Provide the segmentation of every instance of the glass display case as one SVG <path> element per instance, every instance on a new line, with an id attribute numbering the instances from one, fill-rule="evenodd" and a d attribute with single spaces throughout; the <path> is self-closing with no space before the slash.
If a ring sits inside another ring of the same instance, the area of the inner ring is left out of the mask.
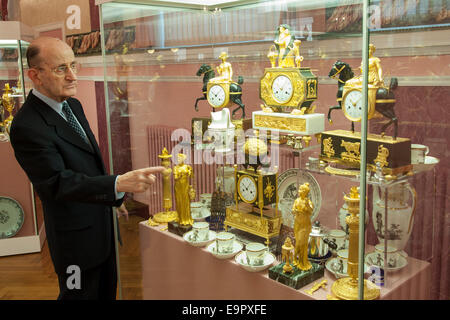
<path id="1" fill-rule="evenodd" d="M 222 230 L 233 233 L 246 255 L 249 242 L 264 243 L 274 260 L 262 269 L 229 254 L 223 263 L 243 265 L 245 270 L 269 274 L 267 281 L 278 281 L 303 293 L 305 288 L 312 289 L 308 295 L 318 299 L 351 298 L 438 298 L 444 288 L 437 275 L 447 274 L 445 220 L 447 175 L 448 115 L 445 106 L 449 98 L 450 13 L 445 1 L 357 1 L 217 1 L 213 6 L 197 1 L 96 0 L 99 5 L 104 78 L 105 108 L 104 137 L 108 142 L 110 171 L 119 174 L 131 169 L 160 165 L 164 159 L 171 159 L 170 167 L 175 171 L 178 153 L 186 154 L 184 162 L 192 168 L 191 185 L 194 192 L 184 195 L 194 215 L 206 208 L 207 213 L 199 218 L 208 221 L 215 237 L 203 242 L 204 252 Z M 148 207 L 149 220 L 139 231 L 154 228 L 188 242 L 193 222 L 177 225 L 173 218 L 161 219 L 161 212 L 184 212 L 176 177 L 167 176 L 147 193 L 129 195 L 132 201 Z M 288 263 L 286 236 L 292 238 L 294 257 L 305 251 L 315 270 L 307 282 L 301 272 L 290 274 L 281 268 Z M 307 182 L 312 206 L 309 224 L 296 222 L 295 203 L 301 197 L 299 187 Z M 175 270 L 169 253 L 157 255 L 141 242 L 142 263 L 148 254 L 162 259 L 160 268 L 152 262 L 153 270 L 143 266 L 143 286 L 154 269 L 168 277 L 162 270 Z M 144 291 L 144 298 L 168 297 L 153 277 L 152 288 Z M 299 248 L 301 227 L 308 231 L 306 247 Z M 186 282 L 173 276 L 172 281 L 177 291 Z M 420 292 L 418 296 L 407 296 L 404 291 Z M 189 300 L 198 296 L 190 290 Z"/>
<path id="2" fill-rule="evenodd" d="M 1 21 L 0 26 L 0 82 L 1 94 L 0 99 L 1 103 L 0 110 L 0 145 L 2 157 L 1 175 L 4 182 L 1 187 L 0 206 L 0 256 L 35 252 L 39 252 L 45 239 L 45 232 L 43 228 L 43 220 L 42 213 L 37 209 L 33 189 L 27 177 L 16 161 L 13 150 L 9 141 L 9 127 L 14 116 L 25 100 L 27 93 L 31 87 L 28 79 L 24 76 L 26 69 L 26 63 L 25 52 L 34 35 L 33 30 L 20 22 L 14 21 Z"/>

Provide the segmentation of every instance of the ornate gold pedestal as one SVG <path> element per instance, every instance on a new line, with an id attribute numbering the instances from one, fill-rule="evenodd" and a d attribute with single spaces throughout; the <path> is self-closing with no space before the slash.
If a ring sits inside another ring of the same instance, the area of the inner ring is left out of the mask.
<path id="1" fill-rule="evenodd" d="M 335 296 L 340 299 L 345 300 L 357 300 L 359 291 L 358 288 L 358 281 L 351 278 L 341 278 L 334 282 L 332 286 L 332 291 Z M 380 291 L 378 287 L 369 281 L 364 279 L 364 300 L 373 300 L 378 298 L 380 294 Z"/>
<path id="2" fill-rule="evenodd" d="M 226 215 L 224 223 L 225 229 L 226 231 L 230 226 L 261 237 L 266 239 L 266 244 L 270 245 L 270 239 L 279 235 L 281 224 L 281 215 L 272 212 L 267 215 L 261 215 L 260 213 L 252 211 L 251 207 L 241 203 L 237 208 L 234 206 L 226 208 Z M 259 208 L 253 208 L 255 210 L 259 210 Z"/>
<path id="3" fill-rule="evenodd" d="M 349 233 L 348 266 L 347 268 L 349 277 L 339 279 L 333 283 L 331 290 L 334 296 L 340 299 L 347 300 L 356 300 L 359 298 L 358 277 L 358 270 L 359 262 L 358 258 L 359 252 L 359 205 L 360 201 L 359 194 L 357 187 L 352 187 L 349 194 L 344 195 L 344 200 L 347 204 L 350 215 L 346 217 L 346 222 L 349 227 Z M 380 296 L 380 291 L 378 287 L 367 280 L 363 279 L 364 292 L 363 295 L 364 300 L 371 300 L 376 299 Z"/>
<path id="4" fill-rule="evenodd" d="M 165 212 L 160 212 L 154 215 L 152 220 L 158 223 L 166 223 L 174 221 L 176 221 L 177 217 L 177 212 L 175 211 L 169 211 Z"/>
<path id="5" fill-rule="evenodd" d="M 167 169 L 162 173 L 163 177 L 163 207 L 165 211 L 157 213 L 148 219 L 147 225 L 151 226 L 155 226 L 159 224 L 166 224 L 177 220 L 178 216 L 177 212 L 171 210 L 172 204 L 172 193 L 171 176 L 172 176 L 171 161 L 170 160 L 172 156 L 168 152 L 168 151 L 165 147 L 161 154 L 157 156 L 161 159 L 161 164 Z"/>
<path id="6" fill-rule="evenodd" d="M 377 161 L 381 167 L 384 174 L 396 175 L 406 173 L 412 170 L 411 159 L 411 139 L 398 137 L 394 140 L 393 137 L 373 134 L 368 134 L 367 141 L 367 153 L 366 151 L 367 168 L 375 172 Z M 336 162 L 342 165 L 359 169 L 361 157 L 360 151 L 361 141 L 361 133 L 342 130 L 333 130 L 331 131 L 325 131 L 321 133 L 321 151 L 318 159 L 328 162 Z"/>

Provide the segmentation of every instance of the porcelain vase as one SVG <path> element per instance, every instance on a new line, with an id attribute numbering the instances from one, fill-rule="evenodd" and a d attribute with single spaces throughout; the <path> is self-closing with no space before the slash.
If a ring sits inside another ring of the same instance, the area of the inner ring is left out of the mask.
<path id="1" fill-rule="evenodd" d="M 415 210 L 417 197 L 415 189 L 407 182 L 403 182 L 387 187 L 374 186 L 373 195 L 373 207 L 372 218 L 376 234 L 380 243 L 387 241 L 387 245 L 394 247 L 398 250 L 403 250 L 409 240 L 413 227 Z"/>

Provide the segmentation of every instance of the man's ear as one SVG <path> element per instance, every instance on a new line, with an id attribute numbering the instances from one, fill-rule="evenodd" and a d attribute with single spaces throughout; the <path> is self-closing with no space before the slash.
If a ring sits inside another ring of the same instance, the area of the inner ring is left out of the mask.
<path id="1" fill-rule="evenodd" d="M 27 74 L 31 81 L 34 83 L 40 84 L 39 74 L 38 70 L 34 68 L 30 68 L 29 70 L 28 68 Z"/>

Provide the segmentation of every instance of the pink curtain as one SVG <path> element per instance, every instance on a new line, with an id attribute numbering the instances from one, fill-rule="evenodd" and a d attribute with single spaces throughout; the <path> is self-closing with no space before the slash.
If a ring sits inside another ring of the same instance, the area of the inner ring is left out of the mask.
<path id="1" fill-rule="evenodd" d="M 399 121 L 399 131 L 398 136 L 410 138 L 412 143 L 427 145 L 430 150 L 429 155 L 441 159 L 435 170 L 422 173 L 412 178 L 411 183 L 417 191 L 418 201 L 413 230 L 405 251 L 413 257 L 431 262 L 432 271 L 431 298 L 447 300 L 449 296 L 449 274 L 448 270 L 449 264 L 449 225 L 448 212 L 450 207 L 448 170 L 450 165 L 450 155 L 447 150 L 450 143 L 450 115 L 448 107 L 450 102 L 450 87 L 441 86 L 415 87 L 399 87 L 395 90 L 396 102 L 395 111 Z M 379 134 L 381 126 L 386 119 L 371 122 L 370 131 Z M 388 130 L 387 135 L 392 135 L 392 131 Z"/>

